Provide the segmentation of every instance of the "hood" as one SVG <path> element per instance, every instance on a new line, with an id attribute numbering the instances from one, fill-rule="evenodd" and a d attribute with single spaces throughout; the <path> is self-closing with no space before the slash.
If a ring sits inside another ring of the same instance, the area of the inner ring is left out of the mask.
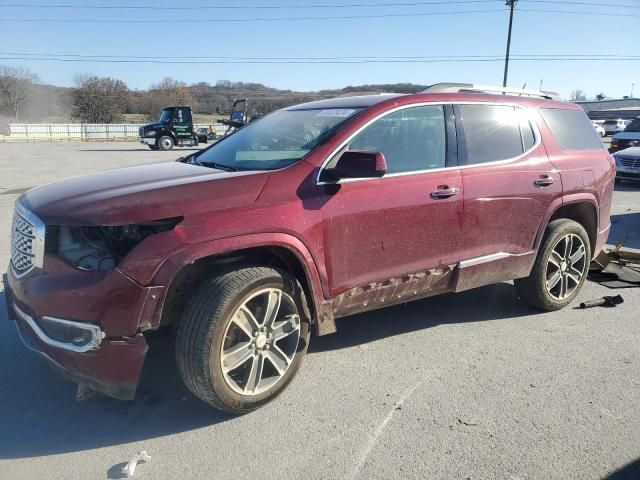
<path id="1" fill-rule="evenodd" d="M 257 198 L 269 175 L 265 172 L 229 172 L 177 162 L 163 162 L 130 167 L 83 176 L 35 188 L 20 196 L 21 203 L 49 225 L 118 225 L 195 214 L 212 210 L 242 207 L 254 202 Z"/>
<path id="2" fill-rule="evenodd" d="M 631 158 L 635 158 L 640 159 L 640 147 L 632 147 L 619 151 L 614 154 L 614 156 L 618 156 Z"/>
<path id="3" fill-rule="evenodd" d="M 640 140 L 640 132 L 619 132 L 621 133 L 616 133 L 613 137 L 613 139 L 622 140 Z"/>

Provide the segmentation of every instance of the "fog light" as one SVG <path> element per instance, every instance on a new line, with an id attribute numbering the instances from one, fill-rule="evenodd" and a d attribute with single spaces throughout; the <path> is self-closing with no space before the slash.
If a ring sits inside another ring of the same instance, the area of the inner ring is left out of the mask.
<path id="1" fill-rule="evenodd" d="M 100 329 L 97 325 L 89 324 L 83 324 L 79 322 L 73 322 L 66 320 L 47 317 L 42 317 L 38 322 L 43 331 L 52 339 L 60 342 L 73 345 L 77 347 L 82 347 L 92 345 L 98 346 L 102 339 L 102 333 Z"/>

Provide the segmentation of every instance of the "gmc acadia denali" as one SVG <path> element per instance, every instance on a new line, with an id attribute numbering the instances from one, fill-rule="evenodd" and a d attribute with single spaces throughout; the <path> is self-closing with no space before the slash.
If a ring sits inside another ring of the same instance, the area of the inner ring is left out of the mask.
<path id="1" fill-rule="evenodd" d="M 447 292 L 456 292 L 511 279 L 521 299 L 546 312 L 563 308 L 575 298 L 585 279 L 590 260 L 602 247 L 608 234 L 615 165 L 583 111 L 576 105 L 557 101 L 545 92 L 515 91 L 515 95 L 489 94 L 489 88 L 463 84 L 438 84 L 419 94 L 348 97 L 313 102 L 276 111 L 215 144 L 178 161 L 131 167 L 63 181 L 31 190 L 17 200 L 13 222 L 11 258 L 6 301 L 24 342 L 84 389 L 96 390 L 120 399 L 133 399 L 147 349 L 144 333 L 170 325 L 174 330 L 175 356 L 182 379 L 198 398 L 231 414 L 251 411 L 277 396 L 293 378 L 305 354 L 312 330 L 319 336 L 336 331 L 335 318 Z"/>

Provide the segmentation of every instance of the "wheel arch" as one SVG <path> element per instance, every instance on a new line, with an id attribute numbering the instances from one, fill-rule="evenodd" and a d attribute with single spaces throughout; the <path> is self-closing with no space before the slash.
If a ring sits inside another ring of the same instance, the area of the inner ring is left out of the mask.
<path id="1" fill-rule="evenodd" d="M 582 195 L 576 196 L 565 197 L 560 205 L 555 205 L 550 214 L 548 219 L 542 226 L 541 230 L 538 234 L 536 248 L 538 248 L 546 227 L 551 221 L 561 218 L 573 220 L 582 225 L 585 229 L 588 235 L 591 248 L 592 256 L 597 254 L 596 249 L 598 234 L 598 227 L 599 223 L 597 202 L 595 198 L 596 197 Z"/>
<path id="2" fill-rule="evenodd" d="M 298 239 L 292 242 L 288 235 L 280 234 L 271 234 L 264 238 L 235 238 L 192 247 L 174 254 L 161 268 L 157 274 L 154 283 L 167 286 L 154 315 L 152 328 L 175 323 L 181 312 L 190 294 L 203 279 L 233 266 L 256 265 L 270 266 L 283 269 L 291 274 L 300 282 L 309 316 L 318 333 L 330 333 L 335 330 L 333 316 L 328 314 L 330 303 L 324 300 L 322 285 L 317 268 L 310 253 Z M 325 324 L 320 328 L 319 323 Z"/>

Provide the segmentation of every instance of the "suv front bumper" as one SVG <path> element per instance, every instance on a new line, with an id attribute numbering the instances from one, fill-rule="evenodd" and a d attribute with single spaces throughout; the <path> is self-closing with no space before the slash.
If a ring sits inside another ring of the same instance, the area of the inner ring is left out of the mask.
<path id="1" fill-rule="evenodd" d="M 45 358 L 51 366 L 65 377 L 85 387 L 119 399 L 129 400 L 134 398 L 148 348 L 145 338 L 140 332 L 141 322 L 148 324 L 157 304 L 159 287 L 143 287 L 130 280 L 115 269 L 109 273 L 73 271 L 45 274 L 17 279 L 10 271 L 5 278 L 5 294 L 9 318 L 15 320 L 19 335 L 25 345 Z M 79 336 L 84 336 L 86 341 L 73 343 Z"/>

